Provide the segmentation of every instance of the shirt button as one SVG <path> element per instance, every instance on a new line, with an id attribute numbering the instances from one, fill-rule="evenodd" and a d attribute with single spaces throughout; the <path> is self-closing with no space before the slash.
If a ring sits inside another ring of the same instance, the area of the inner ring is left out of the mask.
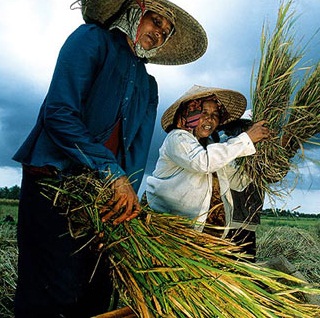
<path id="1" fill-rule="evenodd" d="M 125 121 L 128 119 L 125 117 L 122 119 Z"/>

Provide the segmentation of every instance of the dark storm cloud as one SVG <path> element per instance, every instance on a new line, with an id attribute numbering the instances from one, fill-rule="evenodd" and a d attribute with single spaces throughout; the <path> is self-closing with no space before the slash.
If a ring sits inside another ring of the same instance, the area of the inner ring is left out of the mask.
<path id="1" fill-rule="evenodd" d="M 31 83 L 22 81 L 19 81 L 15 74 L 8 74 L 0 79 L 0 145 L 1 149 L 0 166 L 18 166 L 18 164 L 11 160 L 12 156 L 21 144 L 31 129 L 35 121 L 41 99 L 40 94 L 36 92 Z"/>

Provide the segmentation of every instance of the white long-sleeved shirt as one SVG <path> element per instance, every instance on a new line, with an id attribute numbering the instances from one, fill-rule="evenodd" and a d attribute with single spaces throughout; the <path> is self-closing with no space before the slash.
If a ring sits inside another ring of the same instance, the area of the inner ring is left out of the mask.
<path id="1" fill-rule="evenodd" d="M 156 211 L 169 213 L 184 216 L 196 220 L 196 228 L 202 232 L 210 205 L 210 201 L 212 194 L 212 173 L 216 171 L 219 181 L 221 198 L 224 204 L 226 223 L 226 230 L 230 227 L 232 222 L 233 206 L 230 189 L 241 191 L 251 182 L 245 174 L 240 175 L 233 164 L 235 159 L 241 157 L 250 155 L 255 153 L 255 148 L 251 140 L 248 135 L 244 133 L 223 143 L 215 143 L 209 144 L 205 150 L 194 135 L 181 129 L 177 129 L 170 132 L 165 139 L 159 151 L 159 158 L 152 176 L 147 177 L 146 195 L 150 207 Z"/>

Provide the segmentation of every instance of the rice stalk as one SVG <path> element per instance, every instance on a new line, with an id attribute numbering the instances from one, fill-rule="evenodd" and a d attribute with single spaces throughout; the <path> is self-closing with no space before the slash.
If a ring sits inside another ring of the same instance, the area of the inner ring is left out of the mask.
<path id="1" fill-rule="evenodd" d="M 146 207 L 139 218 L 114 226 L 111 220 L 104 223 L 101 220 L 101 211 L 108 211 L 108 202 L 114 192 L 108 185 L 110 180 L 100 180 L 92 171 L 81 175 L 65 177 L 60 184 L 44 183 L 44 194 L 57 206 L 65 210 L 70 226 L 71 233 L 74 237 L 88 235 L 89 241 L 95 234 L 95 240 L 89 244 L 96 253 L 107 253 L 112 265 L 112 275 L 114 283 L 124 303 L 131 307 L 138 317 L 144 318 L 149 317 L 256 317 L 315 317 L 320 314 L 320 308 L 312 305 L 305 304 L 296 297 L 296 292 L 320 293 L 319 290 L 292 276 L 246 262 L 237 252 L 239 248 L 228 241 L 193 230 L 191 220 L 177 216 L 157 213 Z M 290 286 L 280 281 L 280 277 L 290 281 Z"/>
<path id="2" fill-rule="evenodd" d="M 294 98 L 293 104 L 290 110 L 290 116 L 288 121 L 283 128 L 285 140 L 284 148 L 293 155 L 299 147 L 303 152 L 303 144 L 310 141 L 312 137 L 320 132 L 320 61 L 316 65 L 307 72 L 301 88 L 299 89 Z M 317 141 L 316 144 L 320 145 Z"/>
<path id="3" fill-rule="evenodd" d="M 257 257 L 262 260 L 271 259 L 280 255 L 284 256 L 289 261 L 306 277 L 307 281 L 320 284 L 320 256 L 319 241 L 315 236 L 310 234 L 308 231 L 296 228 L 285 226 L 273 227 L 264 232 L 258 242 Z"/>
<path id="4" fill-rule="evenodd" d="M 2 224 L 0 227 L 0 316 L 4 318 L 8 318 L 12 317 L 13 307 L 13 301 L 16 287 L 17 275 L 17 264 L 18 252 L 16 244 L 16 239 L 15 226 L 13 225 Z"/>
<path id="5" fill-rule="evenodd" d="M 240 167 L 250 176 L 258 189 L 263 193 L 282 197 L 288 194 L 288 188 L 273 185 L 277 182 L 283 180 L 289 170 L 295 168 L 291 159 L 296 155 L 298 148 L 303 149 L 303 143 L 309 141 L 312 136 L 319 132 L 319 75 L 320 69 L 318 64 L 314 71 L 303 81 L 302 87 L 298 89 L 298 81 L 295 76 L 298 71 L 305 71 L 310 68 L 299 68 L 298 64 L 304 56 L 305 49 L 299 49 L 295 42 L 295 35 L 293 29 L 296 21 L 295 12 L 291 9 L 292 1 L 281 3 L 276 24 L 271 35 L 264 25 L 261 37 L 261 57 L 256 77 L 252 74 L 251 82 L 252 120 L 257 121 L 266 119 L 273 136 L 270 140 L 256 144 L 257 151 L 255 155 L 243 158 L 239 160 Z"/>
<path id="6" fill-rule="evenodd" d="M 283 149 L 279 143 L 279 137 L 282 126 L 286 119 L 288 107 L 290 103 L 290 97 L 293 92 L 294 88 L 292 81 L 295 68 L 301 58 L 301 52 L 294 52 L 294 36 L 291 31 L 295 21 L 294 16 L 294 12 L 290 12 L 291 1 L 285 4 L 281 3 L 278 13 L 278 18 L 273 32 L 270 36 L 264 26 L 261 37 L 261 55 L 259 68 L 255 84 L 255 88 L 252 94 L 252 106 L 253 122 L 264 119 L 268 121 L 268 126 L 273 132 L 274 136 L 272 140 L 261 143 L 257 145 L 257 155 L 247 158 L 246 169 L 249 174 L 262 189 L 269 189 L 268 184 L 283 178 L 287 171 L 288 167 L 288 161 Z"/>

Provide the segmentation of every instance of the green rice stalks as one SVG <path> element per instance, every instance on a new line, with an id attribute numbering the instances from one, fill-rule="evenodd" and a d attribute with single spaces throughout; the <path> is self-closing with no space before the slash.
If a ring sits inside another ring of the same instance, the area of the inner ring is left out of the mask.
<path id="1" fill-rule="evenodd" d="M 291 1 L 286 4 L 281 4 L 279 9 L 277 22 L 273 32 L 270 36 L 264 26 L 261 37 L 261 55 L 259 68 L 255 84 L 255 89 L 252 96 L 253 120 L 256 121 L 264 119 L 268 120 L 270 128 L 276 130 L 277 134 L 281 130 L 281 126 L 285 119 L 287 108 L 290 102 L 290 97 L 293 91 L 292 79 L 296 66 L 302 57 L 301 52 L 296 52 L 293 47 L 294 45 L 294 37 L 292 33 L 292 29 L 295 21 L 293 12 L 289 12 Z"/>
<path id="2" fill-rule="evenodd" d="M 101 223 L 101 211 L 105 211 L 113 192 L 110 186 L 110 180 L 100 180 L 93 172 L 80 175 L 67 177 L 59 184 L 48 183 L 44 185 L 44 194 L 57 206 L 65 210 L 70 226 L 70 233 L 74 237 L 87 235 L 90 243 L 98 253 L 107 253 L 112 265 L 112 275 L 114 283 L 124 303 L 131 307 L 138 317 L 144 318 L 151 317 L 253 317 L 294 317 L 307 318 L 320 316 L 320 308 L 304 303 L 297 297 L 298 293 L 320 293 L 318 289 L 313 288 L 295 277 L 269 269 L 263 268 L 246 261 L 238 251 L 238 247 L 228 241 L 193 230 L 193 222 L 182 217 L 156 213 L 146 207 L 140 217 L 114 227 L 112 220 Z M 284 279 L 291 284 L 284 283 Z"/>
<path id="3" fill-rule="evenodd" d="M 320 132 L 320 61 L 319 63 L 307 73 L 303 82 L 303 86 L 299 90 L 295 96 L 292 107 L 291 106 L 289 120 L 283 128 L 285 141 L 284 146 L 287 151 L 293 156 L 297 149 L 301 149 L 303 152 L 303 143 L 311 142 L 312 137 Z M 318 145 L 320 144 L 314 140 L 314 142 Z"/>
<path id="4" fill-rule="evenodd" d="M 274 186 L 275 183 L 282 180 L 290 169 L 295 168 L 291 160 L 302 145 L 306 141 L 319 131 L 319 66 L 305 81 L 292 102 L 293 97 L 299 83 L 295 78 L 296 73 L 303 70 L 297 67 L 304 54 L 304 49 L 298 49 L 294 41 L 293 27 L 295 23 L 295 12 L 291 10 L 292 0 L 281 4 L 278 13 L 278 17 L 274 31 L 270 36 L 264 26 L 261 37 L 261 58 L 256 78 L 252 77 L 252 85 L 251 92 L 253 121 L 255 122 L 263 119 L 267 120 L 273 136 L 270 140 L 256 144 L 257 151 L 255 155 L 243 158 L 239 160 L 240 167 L 250 176 L 258 189 L 264 194 L 280 196 L 286 195 L 290 190 Z"/>

